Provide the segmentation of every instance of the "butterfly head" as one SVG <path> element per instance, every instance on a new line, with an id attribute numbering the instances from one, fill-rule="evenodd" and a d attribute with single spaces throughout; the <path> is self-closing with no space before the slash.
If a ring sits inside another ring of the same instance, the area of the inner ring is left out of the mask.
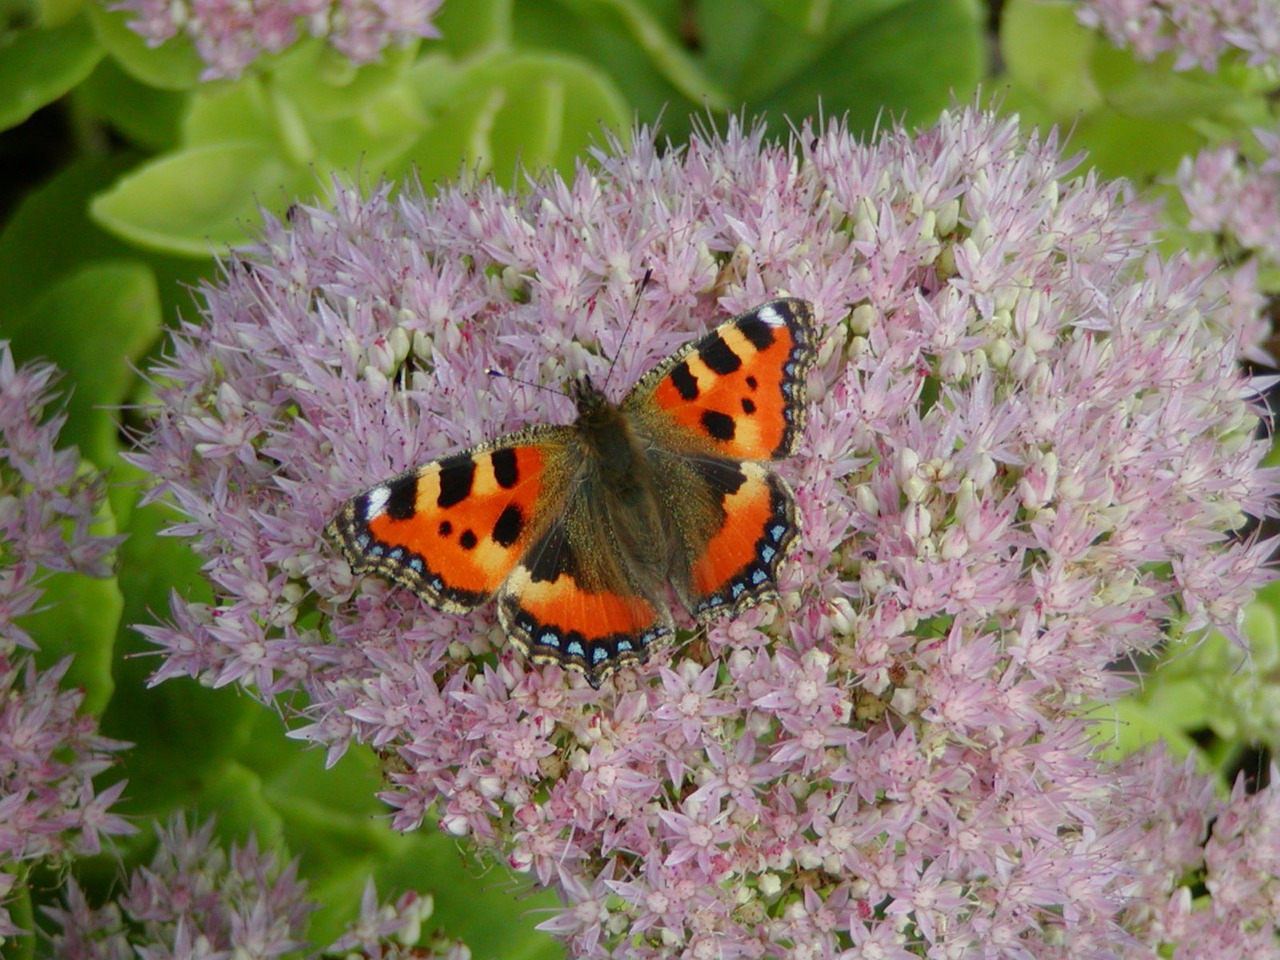
<path id="1" fill-rule="evenodd" d="M 584 374 L 573 381 L 570 390 L 570 394 L 576 406 L 580 421 L 592 422 L 601 418 L 606 412 L 614 407 L 600 389 L 596 387 L 590 377 Z"/>

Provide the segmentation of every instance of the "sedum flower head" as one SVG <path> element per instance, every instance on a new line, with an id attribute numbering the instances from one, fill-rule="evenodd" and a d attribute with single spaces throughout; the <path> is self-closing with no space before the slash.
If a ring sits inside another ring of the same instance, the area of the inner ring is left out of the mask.
<path id="1" fill-rule="evenodd" d="M 155 47 L 183 33 L 191 42 L 206 65 L 202 80 L 236 78 L 261 55 L 278 53 L 297 42 L 301 34 L 321 38 L 357 66 L 374 62 L 388 46 L 415 38 L 432 38 L 440 36 L 432 21 L 444 0 L 265 0 L 119 0 L 111 7 L 134 15 L 128 25 Z"/>
<path id="2" fill-rule="evenodd" d="M 787 144 L 738 127 L 661 151 L 650 132 L 601 152 L 568 183 L 548 174 L 514 196 L 487 182 L 423 193 L 334 189 L 330 207 L 303 207 L 203 292 L 202 319 L 175 332 L 168 358 L 153 370 L 161 405 L 138 460 L 178 505 L 218 596 L 212 607 L 174 598 L 171 624 L 145 628 L 165 654 L 155 680 L 187 674 L 214 686 L 237 682 L 263 699 L 305 690 L 310 722 L 293 733 L 338 755 L 354 740 L 393 754 L 386 796 L 403 831 L 431 820 L 562 893 L 566 908 L 544 924 L 581 957 L 1110 956 L 1146 933 L 1153 916 L 1132 906 L 1134 852 L 1152 825 L 1108 814 L 1134 780 L 1097 759 L 1079 707 L 1118 696 L 1129 684 L 1108 665 L 1156 647 L 1173 630 L 1238 632 L 1238 612 L 1265 576 L 1269 545 L 1225 534 L 1268 508 L 1277 478 L 1262 468 L 1253 387 L 1237 368 L 1242 336 L 1219 297 L 1201 297 L 1206 269 L 1152 253 L 1149 211 L 1120 185 L 1073 173 L 1052 139 L 1020 138 L 1015 121 L 962 109 L 915 136 L 897 128 L 864 145 L 839 124 L 801 127 Z M 492 610 L 447 615 L 376 579 L 355 580 L 320 531 L 351 494 L 423 461 L 531 422 L 568 422 L 571 401 L 485 375 L 489 366 L 557 386 L 578 371 L 609 379 L 614 396 L 661 358 L 720 319 L 780 294 L 811 300 L 823 331 L 803 448 L 782 467 L 795 487 L 802 541 L 781 576 L 782 602 L 724 622 L 593 692 L 579 677 L 524 662 L 498 635 Z"/>
<path id="3" fill-rule="evenodd" d="M 180 817 L 157 829 L 159 845 L 150 864 L 132 871 L 118 896 L 99 907 L 92 906 L 74 880 L 69 882 L 62 908 L 45 909 L 52 926 L 52 954 L 63 960 L 192 960 L 196 958 L 301 957 L 341 956 L 350 960 L 404 960 L 439 957 L 443 960 L 468 960 L 468 952 L 454 944 L 435 944 L 431 950 L 417 946 L 421 925 L 431 913 L 431 902 L 410 894 L 393 904 L 379 904 L 372 883 L 366 885 L 358 917 L 341 938 L 322 952 L 306 947 L 306 924 L 316 905 L 307 898 L 307 884 L 297 877 L 297 861 L 284 862 L 278 853 L 261 849 L 252 836 L 245 845 L 225 849 L 214 840 L 214 822 L 208 821 L 193 830 Z"/>
<path id="4" fill-rule="evenodd" d="M 1280 58 L 1280 6 L 1269 0 L 1083 0 L 1077 14 L 1084 25 L 1101 29 L 1115 45 L 1132 50 L 1140 59 L 1149 61 L 1164 53 L 1174 53 L 1174 69 L 1185 70 L 1196 66 L 1213 72 L 1224 55 L 1235 54 L 1254 66 L 1274 66 Z"/>
<path id="5" fill-rule="evenodd" d="M 57 369 L 41 362 L 17 366 L 7 342 L 0 341 L 0 862 L 18 875 L 32 861 L 60 862 L 75 853 L 92 854 L 100 851 L 103 836 L 134 832 L 132 827 L 110 811 L 126 785 L 121 781 L 98 793 L 92 779 L 112 766 L 114 754 L 126 745 L 99 735 L 94 718 L 81 713 L 84 690 L 61 688 L 70 657 L 47 670 L 38 669 L 32 655 L 37 645 L 23 626 L 24 617 L 39 608 L 44 580 L 52 572 L 73 572 L 102 577 L 110 572 L 111 553 L 120 540 L 94 532 L 106 491 L 100 476 L 82 473 L 77 448 L 56 446 L 66 416 L 54 406 Z M 6 911 L 0 906 L 0 936 L 17 933 Z M 9 898 L 13 877 L 0 888 L 0 901 Z"/>

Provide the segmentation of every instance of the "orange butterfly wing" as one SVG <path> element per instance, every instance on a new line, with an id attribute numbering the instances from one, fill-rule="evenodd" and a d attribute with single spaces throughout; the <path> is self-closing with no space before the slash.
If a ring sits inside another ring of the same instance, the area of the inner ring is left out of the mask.
<path id="1" fill-rule="evenodd" d="M 745 608 L 775 593 L 776 569 L 797 534 L 793 495 L 784 480 L 761 462 L 789 457 L 799 443 L 805 420 L 805 377 L 816 356 L 816 329 L 811 306 L 804 300 L 788 298 L 768 302 L 722 324 L 709 334 L 683 348 L 640 381 L 622 405 L 653 443 L 654 472 L 683 539 L 684 563 L 673 578 L 688 608 L 701 620 Z"/>
<path id="2" fill-rule="evenodd" d="M 564 497 L 566 483 L 558 450 L 572 438 L 572 428 L 541 426 L 427 464 L 371 488 L 348 502 L 327 528 L 356 574 L 377 574 L 409 588 L 436 607 L 453 613 L 473 609 L 497 592 Z"/>

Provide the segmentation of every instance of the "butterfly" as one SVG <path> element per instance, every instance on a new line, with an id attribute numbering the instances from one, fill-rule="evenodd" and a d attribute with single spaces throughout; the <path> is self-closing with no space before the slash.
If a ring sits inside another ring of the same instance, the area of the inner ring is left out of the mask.
<path id="1" fill-rule="evenodd" d="M 348 501 L 327 528 L 356 575 L 376 574 L 407 587 L 434 607 L 449 612 L 468 612 L 496 596 L 498 619 L 512 643 L 535 662 L 556 663 L 581 672 L 595 689 L 619 667 L 646 662 L 651 651 L 672 639 L 676 630 L 666 597 L 666 584 L 699 623 L 737 612 L 776 595 L 776 570 L 798 533 L 793 494 L 768 462 L 791 456 L 801 439 L 806 413 L 805 377 L 816 356 L 814 311 L 807 301 L 787 297 L 760 304 L 683 347 L 640 379 L 617 405 L 584 376 L 570 387 L 578 415 L 573 425 L 537 425 L 431 462 L 377 485 Z"/>

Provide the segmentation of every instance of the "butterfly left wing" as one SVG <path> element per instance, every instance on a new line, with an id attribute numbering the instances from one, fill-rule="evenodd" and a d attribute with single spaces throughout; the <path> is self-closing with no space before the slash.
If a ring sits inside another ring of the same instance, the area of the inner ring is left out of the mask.
<path id="1" fill-rule="evenodd" d="M 689 610 L 701 621 L 750 606 L 774 594 L 777 568 L 797 534 L 793 496 L 785 481 L 760 461 L 783 459 L 794 452 L 802 434 L 806 411 L 805 377 L 816 356 L 816 329 L 811 305 L 797 298 L 773 300 L 723 323 L 707 335 L 683 348 L 640 380 L 621 406 L 648 441 L 654 476 L 681 540 L 671 579 Z"/>
<path id="2" fill-rule="evenodd" d="M 619 666 L 645 661 L 651 649 L 674 633 L 670 612 L 649 584 L 637 581 L 617 548 L 605 496 L 575 427 L 535 427 L 424 465 L 374 487 L 349 501 L 327 528 L 356 574 L 377 574 L 406 587 L 439 609 L 451 612 L 469 611 L 496 594 L 499 618 L 510 640 L 535 662 L 554 662 L 583 673 L 595 688 Z"/>
<path id="3" fill-rule="evenodd" d="M 355 574 L 377 574 L 406 587 L 439 609 L 454 613 L 474 609 L 494 594 L 513 571 L 530 544 L 561 508 L 568 486 L 564 450 L 572 445 L 575 435 L 570 427 L 535 427 L 421 466 L 376 486 L 349 500 L 325 531 L 338 544 Z"/>

